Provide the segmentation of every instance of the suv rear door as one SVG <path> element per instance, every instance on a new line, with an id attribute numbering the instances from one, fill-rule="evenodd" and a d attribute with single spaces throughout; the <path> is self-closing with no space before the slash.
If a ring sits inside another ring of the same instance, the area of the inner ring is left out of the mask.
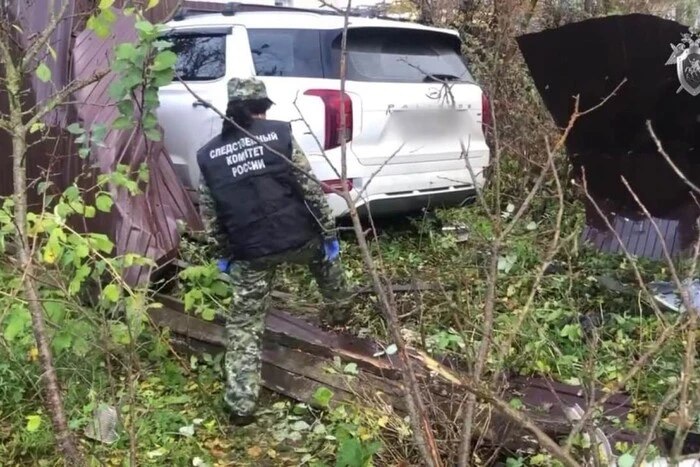
<path id="1" fill-rule="evenodd" d="M 462 154 L 461 140 L 469 152 L 483 153 L 488 150 L 481 127 L 482 117 L 482 91 L 475 83 L 460 52 L 461 44 L 458 36 L 449 33 L 408 28 L 351 27 L 348 32 L 346 70 L 346 91 L 360 97 L 362 114 L 350 145 L 352 152 L 362 165 L 382 165 L 391 157 L 390 164 L 441 161 L 460 158 Z M 342 31 L 330 31 L 325 37 L 327 62 L 334 76 L 340 77 L 339 69 Z"/>

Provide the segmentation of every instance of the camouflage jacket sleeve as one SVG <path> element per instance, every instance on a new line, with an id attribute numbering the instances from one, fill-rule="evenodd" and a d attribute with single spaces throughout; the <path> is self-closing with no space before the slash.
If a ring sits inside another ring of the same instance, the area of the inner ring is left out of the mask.
<path id="1" fill-rule="evenodd" d="M 199 189 L 200 205 L 199 209 L 201 218 L 205 231 L 207 243 L 213 248 L 213 252 L 217 257 L 230 259 L 230 253 L 228 247 L 228 240 L 223 229 L 220 226 L 216 212 L 215 202 L 207 185 L 203 178 L 200 175 Z"/>
<path id="2" fill-rule="evenodd" d="M 335 218 L 332 213 L 327 201 L 326 195 L 318 184 L 304 173 L 312 173 L 312 169 L 308 160 L 296 141 L 293 141 L 293 147 L 292 162 L 302 171 L 296 170 L 294 171 L 298 181 L 302 188 L 305 200 L 312 213 L 316 218 L 326 237 L 332 237 L 336 235 L 336 227 Z"/>

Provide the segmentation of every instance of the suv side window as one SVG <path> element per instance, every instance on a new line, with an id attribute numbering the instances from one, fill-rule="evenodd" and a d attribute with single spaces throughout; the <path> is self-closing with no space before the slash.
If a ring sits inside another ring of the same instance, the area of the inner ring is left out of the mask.
<path id="1" fill-rule="evenodd" d="M 284 29 L 248 29 L 248 34 L 251 52 L 257 76 L 275 76 L 323 78 L 323 68 L 321 63 L 320 32 L 316 30 Z"/>
<path id="2" fill-rule="evenodd" d="M 219 79 L 225 75 L 226 61 L 226 35 L 188 34 L 173 34 L 166 39 L 174 44 L 171 50 L 177 55 L 177 61 L 175 67 L 176 74 L 184 81 L 203 81 Z"/>

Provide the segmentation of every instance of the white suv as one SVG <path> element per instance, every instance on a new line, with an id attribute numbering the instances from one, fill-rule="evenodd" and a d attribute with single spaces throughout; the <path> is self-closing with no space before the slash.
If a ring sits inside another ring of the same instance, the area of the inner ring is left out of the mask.
<path id="1" fill-rule="evenodd" d="M 347 173 L 354 195 L 362 194 L 357 206 L 369 206 L 372 214 L 390 214 L 439 205 L 455 205 L 473 196 L 475 184 L 484 185 L 483 173 L 489 161 L 489 150 L 483 133 L 489 119 L 488 102 L 480 87 L 476 85 L 460 52 L 461 42 L 457 32 L 394 20 L 353 17 L 349 19 L 345 95 L 347 150 Z M 227 103 L 227 82 L 230 78 L 256 76 L 264 82 L 274 104 L 267 118 L 291 121 L 295 138 L 309 158 L 315 175 L 330 186 L 340 187 L 339 177 L 327 161 L 340 170 L 340 55 L 344 16 L 333 12 L 253 5 L 230 4 L 223 13 L 182 12 L 169 23 L 168 37 L 178 55 L 177 73 L 198 95 L 223 112 Z M 221 117 L 193 97 L 179 81 L 160 89 L 159 119 L 164 129 L 164 143 L 187 189 L 196 190 L 199 174 L 195 152 L 221 129 Z M 329 193 L 328 201 L 338 217 L 348 214 L 346 205 L 339 196 Z M 446 93 L 444 83 L 449 82 L 450 91 Z"/>

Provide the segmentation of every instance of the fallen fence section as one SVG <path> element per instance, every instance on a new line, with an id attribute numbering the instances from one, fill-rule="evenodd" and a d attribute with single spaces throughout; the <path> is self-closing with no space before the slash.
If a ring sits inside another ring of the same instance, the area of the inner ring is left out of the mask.
<path id="1" fill-rule="evenodd" d="M 405 413 L 400 365 L 396 355 L 388 355 L 381 345 L 373 341 L 322 330 L 305 321 L 275 309 L 268 314 L 264 338 L 262 375 L 264 387 L 299 401 L 309 402 L 318 388 L 326 387 L 334 392 L 336 400 L 345 401 L 373 402 L 387 409 L 391 408 L 399 413 Z M 577 404 L 585 410 L 586 402 L 582 388 L 536 378 L 507 377 L 507 389 L 502 397 L 506 400 L 518 399 L 524 412 L 528 414 L 538 426 L 555 438 L 568 435 L 572 426 L 566 415 L 566 411 Z M 166 295 L 157 295 L 156 299 L 163 307 L 150 310 L 150 316 L 156 326 L 170 329 L 172 341 L 182 350 L 197 354 L 207 353 L 214 355 L 222 351 L 226 340 L 225 330 L 220 319 L 210 322 L 185 313 L 182 302 Z M 458 370 L 448 368 L 447 372 L 435 371 L 440 365 L 420 351 L 411 350 L 412 363 L 435 413 L 433 419 L 446 416 L 449 421 L 454 420 L 468 393 L 460 383 Z M 536 447 L 536 442 L 532 436 L 485 406 L 479 412 L 477 426 L 483 427 L 482 434 L 489 444 L 503 446 L 509 449 L 524 449 Z M 621 395 L 614 395 L 603 407 L 603 418 L 624 421 L 631 408 L 631 399 Z M 639 440 L 638 434 L 614 427 L 612 423 L 600 425 L 610 440 L 633 443 Z M 328 371 L 339 358 L 343 365 L 355 363 L 358 369 L 357 375 L 344 375 L 342 367 L 335 371 Z"/>

